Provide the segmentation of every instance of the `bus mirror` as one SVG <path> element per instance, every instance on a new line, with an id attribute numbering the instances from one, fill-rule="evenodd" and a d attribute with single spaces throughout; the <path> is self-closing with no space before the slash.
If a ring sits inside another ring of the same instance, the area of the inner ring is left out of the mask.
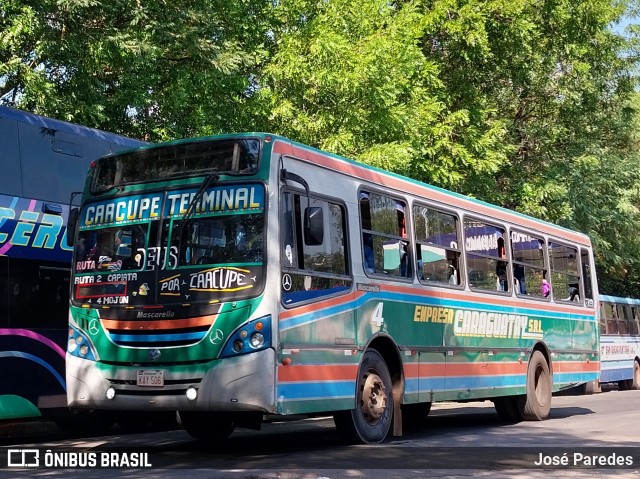
<path id="1" fill-rule="evenodd" d="M 305 244 L 310 246 L 317 245 L 323 244 L 324 230 L 323 211 L 321 207 L 306 207 L 304 214 L 304 236 Z"/>
<path id="2" fill-rule="evenodd" d="M 70 209 L 67 224 L 67 244 L 70 246 L 74 246 L 76 230 L 79 217 L 79 208 L 75 207 Z"/>

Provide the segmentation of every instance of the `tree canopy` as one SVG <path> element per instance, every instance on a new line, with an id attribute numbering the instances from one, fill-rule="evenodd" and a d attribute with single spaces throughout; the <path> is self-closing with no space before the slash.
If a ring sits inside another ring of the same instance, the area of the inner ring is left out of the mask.
<path id="1" fill-rule="evenodd" d="M 638 156 L 637 27 L 632 24 L 624 34 L 615 28 L 625 18 L 632 18 L 638 7 L 636 0 L 245 0 L 110 1 L 84 0 L 0 0 L 0 102 L 27 110 L 153 141 L 241 130 L 269 131 L 386 169 L 585 232 L 594 240 L 602 291 L 640 296 L 640 162 Z"/>

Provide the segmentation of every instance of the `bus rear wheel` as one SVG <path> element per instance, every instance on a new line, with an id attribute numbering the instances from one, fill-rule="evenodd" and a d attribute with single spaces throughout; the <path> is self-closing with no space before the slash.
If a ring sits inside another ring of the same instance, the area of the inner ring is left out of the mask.
<path id="1" fill-rule="evenodd" d="M 209 443 L 214 443 L 219 442 L 227 438 L 235 430 L 235 424 L 229 415 L 223 413 L 192 411 L 180 411 L 179 416 L 180 422 L 188 434 L 197 440 Z"/>
<path id="2" fill-rule="evenodd" d="M 382 356 L 376 350 L 369 350 L 364 353 L 359 370 L 357 381 L 356 398 L 355 408 L 349 411 L 339 411 L 334 416 L 334 421 L 339 432 L 351 442 L 358 442 L 374 444 L 382 442 L 386 437 L 390 429 L 393 417 L 394 407 L 392 393 L 392 385 L 390 373 Z"/>
<path id="3" fill-rule="evenodd" d="M 495 398 L 493 400 L 496 411 L 501 421 L 509 423 L 515 423 L 521 421 L 522 417 L 518 401 L 519 401 L 519 396 L 504 396 Z"/>
<path id="4" fill-rule="evenodd" d="M 540 421 L 548 418 L 550 411 L 552 395 L 552 379 L 549 366 L 545 357 L 540 351 L 537 350 L 532 353 L 528 366 L 526 384 L 526 395 L 518 397 L 519 407 L 522 418 L 529 421 Z"/>

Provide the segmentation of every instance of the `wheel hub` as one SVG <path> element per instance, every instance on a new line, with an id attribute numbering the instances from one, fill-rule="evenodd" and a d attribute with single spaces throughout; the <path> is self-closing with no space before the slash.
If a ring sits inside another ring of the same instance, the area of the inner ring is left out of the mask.
<path id="1" fill-rule="evenodd" d="M 371 374 L 366 378 L 362 393 L 362 402 L 361 406 L 363 415 L 370 423 L 378 420 L 385 412 L 387 404 L 387 397 L 384 384 L 381 378 L 376 374 Z"/>

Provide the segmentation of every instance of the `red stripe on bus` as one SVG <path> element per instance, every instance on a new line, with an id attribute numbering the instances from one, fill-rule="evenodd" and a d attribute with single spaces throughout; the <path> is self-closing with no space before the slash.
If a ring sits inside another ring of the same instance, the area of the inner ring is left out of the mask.
<path id="1" fill-rule="evenodd" d="M 600 364 L 599 361 L 560 361 L 556 362 L 553 362 L 553 367 L 554 373 L 578 372 L 582 372 L 586 371 L 591 372 L 599 372 L 600 368 Z"/>
<path id="2" fill-rule="evenodd" d="M 342 160 L 331 157 L 293 144 L 280 141 L 276 141 L 272 151 L 277 154 L 288 154 L 314 164 L 338 171 L 382 185 L 395 188 L 422 197 L 427 197 L 448 205 L 453 205 L 464 209 L 511 222 L 515 224 L 528 227 L 574 241 L 581 245 L 590 246 L 590 240 L 585 236 L 566 230 L 556 228 L 549 224 L 537 222 L 534 218 L 531 219 L 513 214 L 507 211 L 500 210 L 456 196 L 456 195 L 425 187 L 408 180 L 401 179 Z"/>
<path id="3" fill-rule="evenodd" d="M 278 368 L 278 382 L 285 382 L 327 381 L 355 380 L 359 366 L 356 364 L 348 364 L 346 365 L 294 365 L 286 366 L 280 365 Z"/>
<path id="4" fill-rule="evenodd" d="M 141 321 L 111 320 L 103 319 L 102 323 L 107 329 L 114 330 L 164 330 L 188 328 L 194 327 L 209 326 L 215 321 L 216 316 L 203 316 L 194 318 L 170 320 L 153 320 Z"/>

